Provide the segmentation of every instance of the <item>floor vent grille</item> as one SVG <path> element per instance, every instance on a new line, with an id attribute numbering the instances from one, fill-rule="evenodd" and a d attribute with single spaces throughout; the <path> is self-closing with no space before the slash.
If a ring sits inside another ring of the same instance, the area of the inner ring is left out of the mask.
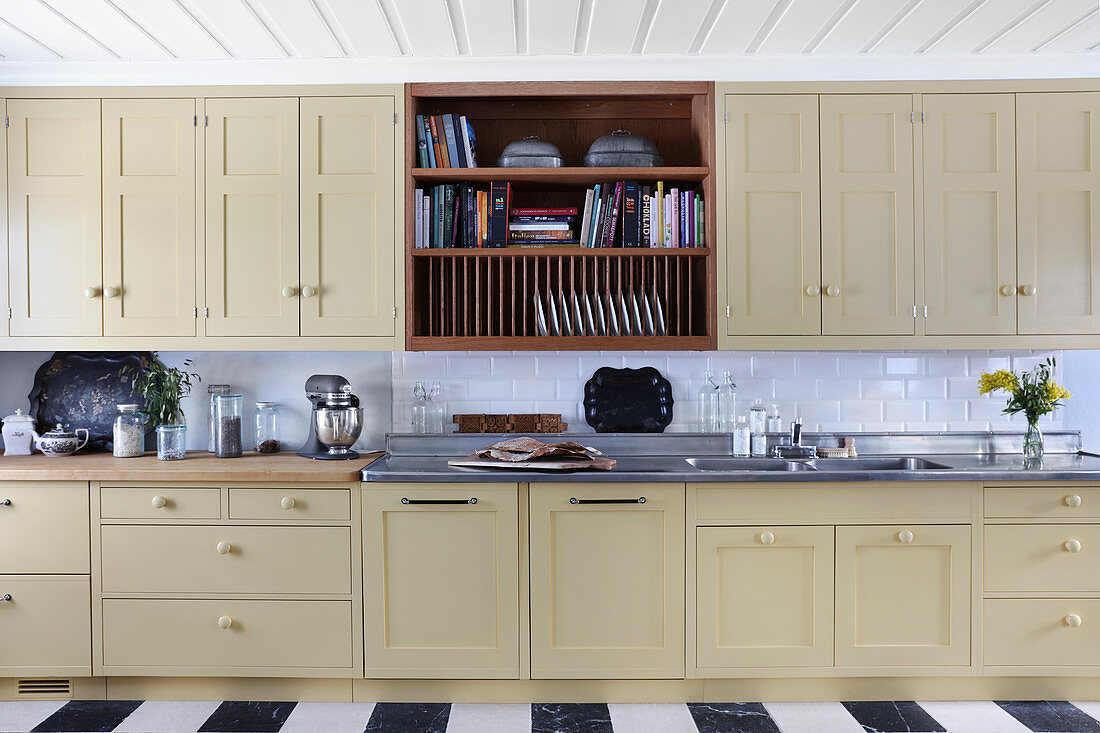
<path id="1" fill-rule="evenodd" d="M 73 698 L 73 686 L 71 680 L 67 679 L 17 679 L 16 683 L 15 696 L 21 698 Z"/>

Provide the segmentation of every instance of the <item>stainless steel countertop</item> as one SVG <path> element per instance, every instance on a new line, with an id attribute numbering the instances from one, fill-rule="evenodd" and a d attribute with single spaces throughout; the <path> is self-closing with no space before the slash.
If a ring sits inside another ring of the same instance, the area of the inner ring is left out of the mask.
<path id="1" fill-rule="evenodd" d="M 879 450 L 894 449 L 895 453 L 875 452 L 874 456 L 897 455 L 925 459 L 949 467 L 944 469 L 870 471 L 857 469 L 777 471 L 773 470 L 700 470 L 686 461 L 689 456 L 719 457 L 730 454 L 724 449 L 726 436 L 596 436 L 589 434 L 562 436 L 534 436 L 549 442 L 556 439 L 573 439 L 598 447 L 618 462 L 614 471 L 564 471 L 505 468 L 473 469 L 447 466 L 447 460 L 470 453 L 473 446 L 482 446 L 510 436 L 392 436 L 388 444 L 392 451 L 362 470 L 363 482 L 579 482 L 602 483 L 633 482 L 799 482 L 928 481 L 1100 481 L 1100 455 L 1076 450 L 1081 441 L 1078 433 L 1062 432 L 1048 434 L 1048 445 L 1055 449 L 1044 456 L 1042 468 L 1026 469 L 1020 452 L 991 452 L 1009 447 L 1019 435 L 998 433 L 874 435 L 855 434 L 857 445 L 876 446 Z M 836 445 L 815 434 L 819 444 Z M 909 452 L 920 445 L 925 452 Z M 944 452 L 954 446 L 959 453 Z M 975 437 L 986 436 L 984 443 Z"/>

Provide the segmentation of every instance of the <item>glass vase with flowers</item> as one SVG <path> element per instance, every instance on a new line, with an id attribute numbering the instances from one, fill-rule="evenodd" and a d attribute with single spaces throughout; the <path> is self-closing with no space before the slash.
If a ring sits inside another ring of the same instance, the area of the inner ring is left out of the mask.
<path id="1" fill-rule="evenodd" d="M 1051 378 L 1056 365 L 1055 359 L 1049 358 L 1030 370 L 1019 374 L 1004 369 L 981 373 L 979 385 L 980 394 L 985 395 L 997 391 L 1008 392 L 1009 398 L 1003 413 L 1008 414 L 1024 413 L 1028 425 L 1023 442 L 1024 461 L 1040 461 L 1044 452 L 1043 437 L 1038 424 L 1040 417 L 1053 411 L 1071 397 L 1071 393 Z"/>

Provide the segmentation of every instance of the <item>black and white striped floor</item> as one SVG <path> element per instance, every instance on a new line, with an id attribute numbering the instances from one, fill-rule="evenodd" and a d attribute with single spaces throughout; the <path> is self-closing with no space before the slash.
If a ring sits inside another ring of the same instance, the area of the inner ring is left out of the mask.
<path id="1" fill-rule="evenodd" d="M 0 702 L 0 733 L 464 733 L 1030 733 L 1100 733 L 1100 702 L 859 702 L 683 704 L 457 704 L 357 703 L 103 701 L 39 702 Z"/>

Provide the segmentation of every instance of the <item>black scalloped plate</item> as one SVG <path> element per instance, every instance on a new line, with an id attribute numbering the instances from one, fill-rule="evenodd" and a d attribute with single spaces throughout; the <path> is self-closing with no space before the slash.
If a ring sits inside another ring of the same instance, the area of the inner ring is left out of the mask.
<path id="1" fill-rule="evenodd" d="M 617 369 L 609 367 L 600 367 L 585 385 L 583 401 L 586 421 L 599 433 L 617 432 L 634 433 L 661 433 L 673 420 L 673 398 L 671 384 L 653 367 Z"/>

